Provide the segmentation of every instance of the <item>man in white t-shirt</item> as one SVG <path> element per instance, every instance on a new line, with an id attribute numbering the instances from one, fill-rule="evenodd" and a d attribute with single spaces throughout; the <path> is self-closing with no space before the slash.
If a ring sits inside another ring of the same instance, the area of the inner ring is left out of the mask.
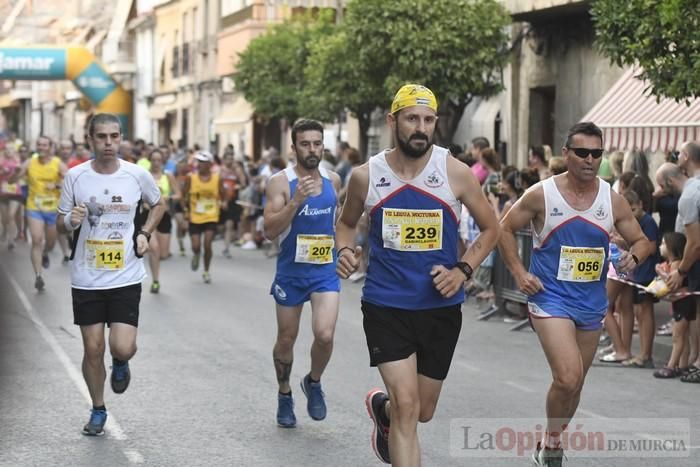
<path id="1" fill-rule="evenodd" d="M 83 434 L 93 436 L 102 435 L 107 416 L 104 400 L 104 381 L 106 377 L 104 362 L 105 339 L 104 324 L 110 328 L 109 343 L 113 362 L 110 382 L 114 393 L 122 393 L 127 389 L 130 379 L 129 361 L 136 352 L 136 340 L 141 292 L 141 283 L 147 275 L 141 258 L 147 252 L 150 236 L 166 209 L 159 190 L 150 174 L 144 169 L 132 163 L 119 159 L 118 152 L 122 134 L 119 120 L 114 114 L 97 114 L 90 120 L 87 138 L 95 157 L 92 162 L 79 165 L 69 170 L 65 177 L 58 209 L 57 224 L 60 232 L 74 232 L 71 275 L 74 323 L 80 326 L 84 346 L 83 373 L 93 404 L 90 419 L 83 429 Z M 152 206 L 145 224 L 141 226 L 134 224 L 141 201 Z"/>

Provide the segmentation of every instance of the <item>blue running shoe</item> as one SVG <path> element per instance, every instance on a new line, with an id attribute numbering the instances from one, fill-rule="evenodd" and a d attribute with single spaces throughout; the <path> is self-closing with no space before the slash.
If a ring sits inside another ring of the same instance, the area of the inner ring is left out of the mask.
<path id="1" fill-rule="evenodd" d="M 101 410 L 91 409 L 91 413 L 89 421 L 84 427 L 82 433 L 87 436 L 100 436 L 104 434 L 104 426 L 106 422 L 107 418 L 107 413 L 105 410 Z"/>
<path id="2" fill-rule="evenodd" d="M 311 418 L 318 421 L 325 419 L 327 411 L 324 396 L 320 382 L 314 384 L 310 379 L 310 374 L 307 374 L 301 381 L 300 385 L 303 392 L 307 398 L 307 410 Z"/>
<path id="3" fill-rule="evenodd" d="M 128 361 L 124 362 L 120 362 L 114 358 L 113 360 L 112 371 L 110 381 L 111 387 L 114 393 L 119 394 L 125 392 L 129 385 L 130 381 L 130 371 Z"/>
<path id="4" fill-rule="evenodd" d="M 296 418 L 294 412 L 294 402 L 291 394 L 287 395 L 281 394 L 278 393 L 278 399 L 277 422 L 280 427 L 287 428 L 292 428 L 296 426 Z"/>

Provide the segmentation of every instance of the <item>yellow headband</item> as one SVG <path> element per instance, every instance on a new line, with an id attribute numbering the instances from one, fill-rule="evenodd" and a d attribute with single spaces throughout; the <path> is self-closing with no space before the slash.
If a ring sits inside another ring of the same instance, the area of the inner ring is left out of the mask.
<path id="1" fill-rule="evenodd" d="M 429 107 L 437 113 L 438 104 L 435 96 L 432 91 L 423 85 L 413 84 L 406 84 L 399 89 L 394 98 L 391 108 L 391 113 L 395 113 L 407 107 L 420 105 Z"/>

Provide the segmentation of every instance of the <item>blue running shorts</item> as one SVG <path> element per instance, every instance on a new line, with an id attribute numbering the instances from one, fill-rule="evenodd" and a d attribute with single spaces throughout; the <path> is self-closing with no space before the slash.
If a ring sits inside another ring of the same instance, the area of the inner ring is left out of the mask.
<path id="1" fill-rule="evenodd" d="M 335 274 L 319 278 L 303 278 L 276 276 L 271 287 L 270 293 L 274 298 L 276 303 L 283 306 L 294 307 L 309 301 L 312 293 L 319 292 L 340 292 L 340 282 L 338 276 Z"/>
<path id="2" fill-rule="evenodd" d="M 47 225 L 55 225 L 57 220 L 58 212 L 54 211 L 26 210 L 27 217 L 43 221 Z"/>
<path id="3" fill-rule="evenodd" d="M 538 305 L 532 302 L 528 302 L 529 319 L 541 319 L 554 318 L 567 319 L 572 320 L 578 330 L 587 331 L 594 331 L 602 329 L 603 325 L 603 321 L 607 312 L 607 308 L 601 311 L 572 312 L 556 307 L 549 307 L 545 310 Z"/>

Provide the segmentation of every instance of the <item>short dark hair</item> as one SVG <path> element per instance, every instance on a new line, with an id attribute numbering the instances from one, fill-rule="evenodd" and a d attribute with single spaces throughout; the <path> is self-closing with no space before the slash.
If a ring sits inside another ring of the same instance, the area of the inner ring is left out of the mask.
<path id="1" fill-rule="evenodd" d="M 154 148 L 154 149 L 149 152 L 151 153 L 148 153 L 148 160 L 151 160 L 152 156 L 156 153 L 160 154 L 163 158 L 164 160 L 165 158 L 165 154 L 158 148 Z"/>
<path id="2" fill-rule="evenodd" d="M 309 131 L 319 131 L 323 135 L 324 130 L 323 125 L 319 122 L 315 120 L 309 119 L 301 119 L 296 121 L 292 129 L 291 138 L 292 136 L 292 144 L 296 145 L 297 134 L 302 132 Z"/>
<path id="3" fill-rule="evenodd" d="M 460 145 L 455 143 L 450 143 L 452 144 L 448 145 L 448 150 L 450 151 L 451 155 L 456 157 L 457 156 L 462 153 L 463 149 Z"/>
<path id="4" fill-rule="evenodd" d="M 686 144 L 684 148 L 687 153 L 689 158 L 696 164 L 700 164 L 700 144 L 694 142 L 690 142 Z"/>
<path id="5" fill-rule="evenodd" d="M 481 150 L 488 148 L 490 145 L 489 141 L 486 137 L 480 136 L 471 140 L 471 144 L 475 147 Z"/>
<path id="6" fill-rule="evenodd" d="M 540 159 L 541 163 L 547 163 L 545 155 L 544 147 L 539 145 L 537 146 L 531 146 L 530 150 L 533 156 L 535 156 Z"/>
<path id="7" fill-rule="evenodd" d="M 122 133 L 121 122 L 117 116 L 113 114 L 109 113 L 99 113 L 92 116 L 89 121 L 88 126 L 88 134 L 90 137 L 94 137 L 95 126 L 99 124 L 116 123 L 119 127 L 120 134 Z"/>
<path id="8" fill-rule="evenodd" d="M 675 232 L 668 232 L 663 235 L 663 240 L 665 243 L 667 248 L 673 257 L 677 259 L 682 259 L 685 247 L 687 240 L 684 234 Z"/>
<path id="9" fill-rule="evenodd" d="M 601 129 L 596 125 L 592 122 L 579 122 L 571 127 L 568 132 L 566 141 L 565 145 L 567 148 L 571 147 L 573 135 L 581 134 L 589 136 L 596 136 L 600 139 L 602 145 L 603 139 L 603 134 Z"/>
<path id="10" fill-rule="evenodd" d="M 525 168 L 520 171 L 521 179 L 521 183 L 529 188 L 540 181 L 539 173 L 536 169 L 532 168 Z"/>
<path id="11" fill-rule="evenodd" d="M 634 204 L 641 203 L 641 201 L 640 197 L 637 193 L 637 192 L 631 189 L 627 189 L 623 194 L 623 196 L 627 201 L 630 205 L 630 206 Z"/>

